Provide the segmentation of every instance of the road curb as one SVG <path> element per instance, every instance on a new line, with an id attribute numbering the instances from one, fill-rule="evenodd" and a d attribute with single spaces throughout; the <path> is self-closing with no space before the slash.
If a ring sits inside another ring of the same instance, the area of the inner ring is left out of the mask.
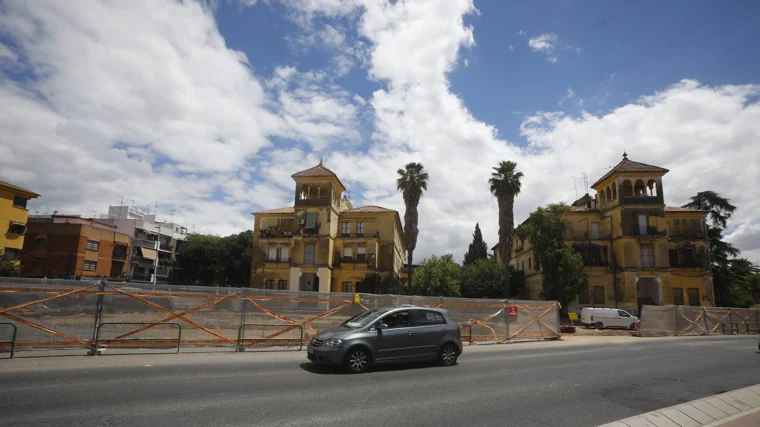
<path id="1" fill-rule="evenodd" d="M 601 427 L 689 427 L 718 426 L 760 412 L 760 384 L 716 395 L 627 418 L 600 426 Z"/>

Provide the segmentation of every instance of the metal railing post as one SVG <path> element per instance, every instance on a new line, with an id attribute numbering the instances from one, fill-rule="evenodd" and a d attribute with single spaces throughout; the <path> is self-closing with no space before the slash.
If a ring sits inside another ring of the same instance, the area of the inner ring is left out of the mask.
<path id="1" fill-rule="evenodd" d="M 0 325 L 4 325 L 11 326 L 13 330 L 12 334 L 12 338 L 11 341 L 4 341 L 0 342 L 1 343 L 5 344 L 10 343 L 11 345 L 10 355 L 10 359 L 13 359 L 15 354 L 15 344 L 17 336 L 17 327 L 14 323 L 6 322 L 2 322 Z"/>
<path id="2" fill-rule="evenodd" d="M 730 309 L 728 314 L 729 322 L 729 326 L 730 332 L 733 336 L 734 332 L 734 326 L 732 312 Z M 738 328 L 737 326 L 737 332 L 736 332 L 738 335 Z"/>
<path id="3" fill-rule="evenodd" d="M 248 300 L 244 298 L 242 300 L 241 318 L 240 321 L 240 326 L 238 332 L 238 340 L 236 350 L 236 352 L 241 352 L 245 350 L 241 342 L 241 338 L 240 334 L 242 329 L 246 323 L 247 308 L 247 304 Z"/>
<path id="4" fill-rule="evenodd" d="M 93 329 L 91 343 L 91 349 L 88 353 L 88 355 L 93 356 L 98 356 L 97 340 L 98 332 L 102 317 L 103 301 L 104 297 L 103 293 L 105 290 L 106 283 L 105 280 L 100 280 L 98 287 L 98 293 L 96 301 Z"/>
<path id="5" fill-rule="evenodd" d="M 707 316 L 707 309 L 703 307 L 703 319 L 705 327 L 705 333 L 706 335 L 710 335 L 710 330 L 708 325 Z"/>

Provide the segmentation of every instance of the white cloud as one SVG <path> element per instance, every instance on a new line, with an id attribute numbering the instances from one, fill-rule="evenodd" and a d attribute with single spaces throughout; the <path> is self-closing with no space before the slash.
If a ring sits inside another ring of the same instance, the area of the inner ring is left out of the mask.
<path id="1" fill-rule="evenodd" d="M 514 51 L 514 46 L 512 45 L 508 45 L 508 47 L 510 51 Z"/>
<path id="2" fill-rule="evenodd" d="M 558 35 L 555 33 L 546 33 L 530 38 L 528 41 L 528 45 L 533 52 L 537 52 L 545 54 L 549 62 L 555 63 L 559 60 L 557 52 L 560 50 L 566 51 L 571 50 L 575 51 L 578 55 L 582 54 L 583 49 L 579 47 L 575 47 L 566 42 L 560 41 Z"/>
<path id="3" fill-rule="evenodd" d="M 560 99 L 558 103 L 558 105 L 562 105 L 564 101 L 572 99 L 576 97 L 575 93 L 572 89 L 572 87 L 569 87 L 567 91 Z"/>
<path id="4" fill-rule="evenodd" d="M 1 43 L 0 44 L 0 60 L 6 60 L 15 61 L 18 59 L 18 55 L 5 45 Z"/>

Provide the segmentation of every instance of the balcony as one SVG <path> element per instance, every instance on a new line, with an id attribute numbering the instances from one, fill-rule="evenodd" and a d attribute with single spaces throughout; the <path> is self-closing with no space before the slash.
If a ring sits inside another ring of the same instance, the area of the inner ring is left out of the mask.
<path id="1" fill-rule="evenodd" d="M 292 238 L 293 234 L 290 230 L 267 229 L 265 230 L 260 230 L 259 235 L 259 239 L 271 239 L 282 238 L 287 239 Z"/>
<path id="2" fill-rule="evenodd" d="M 156 270 L 156 275 L 160 277 L 166 277 L 168 276 L 170 271 L 170 267 L 166 266 L 158 266 Z"/>
<path id="3" fill-rule="evenodd" d="M 667 232 L 663 230 L 659 231 L 656 227 L 646 227 L 646 229 L 642 229 L 638 228 L 634 231 L 634 236 L 645 237 L 654 237 L 667 236 Z"/>
<path id="4" fill-rule="evenodd" d="M 342 238 L 365 239 L 379 239 L 379 231 L 369 231 L 371 232 L 357 233 L 340 233 L 338 237 Z"/>
<path id="5" fill-rule="evenodd" d="M 600 232 L 595 235 L 586 230 L 576 230 L 565 233 L 565 240 L 570 241 L 598 240 L 610 240 L 610 233 L 606 233 Z"/>
<path id="6" fill-rule="evenodd" d="M 341 256 L 340 252 L 335 252 L 335 256 L 334 259 L 336 260 L 335 265 L 344 265 L 358 267 L 377 268 L 377 263 L 376 254 L 372 253 L 366 254 L 361 254 L 354 256 Z"/>
<path id="7" fill-rule="evenodd" d="M 662 205 L 663 201 L 661 197 L 657 196 L 623 196 L 620 200 L 620 204 L 635 205 Z"/>
<path id="8" fill-rule="evenodd" d="M 133 246 L 140 247 L 148 248 L 151 249 L 155 249 L 156 245 L 156 241 L 146 239 L 142 239 L 136 238 L 134 239 L 133 240 Z"/>
<path id="9" fill-rule="evenodd" d="M 164 243 L 160 243 L 159 248 L 160 251 L 168 252 L 172 252 L 172 246 L 169 244 Z"/>

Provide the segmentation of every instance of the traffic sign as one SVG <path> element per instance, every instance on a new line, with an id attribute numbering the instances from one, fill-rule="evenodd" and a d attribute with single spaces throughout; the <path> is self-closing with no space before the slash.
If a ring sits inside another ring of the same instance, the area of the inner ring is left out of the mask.
<path id="1" fill-rule="evenodd" d="M 516 306 L 509 306 L 508 309 L 508 315 L 511 317 L 517 317 L 518 315 L 518 307 Z"/>

